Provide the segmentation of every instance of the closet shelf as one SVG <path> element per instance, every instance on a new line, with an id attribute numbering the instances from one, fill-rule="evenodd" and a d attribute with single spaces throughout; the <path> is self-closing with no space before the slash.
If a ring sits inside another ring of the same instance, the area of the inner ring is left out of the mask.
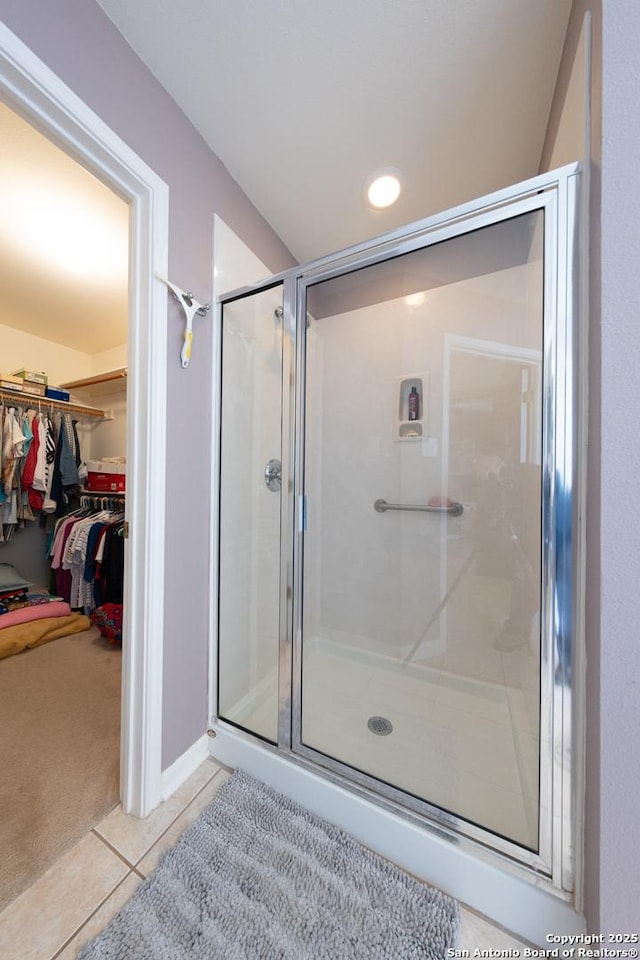
<path id="1" fill-rule="evenodd" d="M 65 383 L 61 385 L 64 389 L 77 389 L 128 378 L 127 368 L 123 367 L 94 376 L 70 382 Z"/>
<path id="2" fill-rule="evenodd" d="M 108 419 L 108 415 L 103 410 L 88 406 L 64 401 L 59 401 L 44 397 L 36 396 L 18 391 L 0 390 L 0 402 L 10 406 L 19 406 L 33 410 L 45 409 L 51 411 L 56 410 L 62 412 L 74 413 L 97 419 Z"/>

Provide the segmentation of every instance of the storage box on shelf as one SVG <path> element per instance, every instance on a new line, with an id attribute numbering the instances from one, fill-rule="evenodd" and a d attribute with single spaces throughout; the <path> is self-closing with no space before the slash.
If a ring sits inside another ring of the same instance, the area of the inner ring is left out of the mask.
<path id="1" fill-rule="evenodd" d="M 0 375 L 0 389 L 14 389 L 29 396 L 42 397 L 46 395 L 48 380 L 47 374 L 43 372 L 35 372 L 21 369 L 9 375 L 5 374 Z"/>
<path id="2" fill-rule="evenodd" d="M 77 402 L 71 400 L 69 392 L 64 388 L 49 386 L 47 373 L 21 369 L 12 373 L 0 373 L 0 402 L 17 404 L 40 410 L 52 412 L 58 411 L 71 412 L 93 420 L 109 419 L 104 410 L 93 406 L 81 399 Z"/>
<path id="3" fill-rule="evenodd" d="M 89 492 L 122 493 L 126 492 L 126 463 L 125 458 L 106 458 L 102 460 L 87 462 L 88 475 L 86 485 Z"/>
<path id="4" fill-rule="evenodd" d="M 13 390 L 17 392 L 22 392 L 24 381 L 19 377 L 12 374 L 0 373 L 0 389 L 5 390 Z"/>
<path id="5" fill-rule="evenodd" d="M 46 397 L 52 399 L 65 402 L 69 402 L 70 398 L 70 394 L 68 391 L 61 388 L 52 386 L 46 388 Z"/>
<path id="6" fill-rule="evenodd" d="M 48 388 L 42 385 L 25 380 L 22 385 L 21 392 L 26 395 L 38 397 L 44 397 L 48 394 L 46 392 Z"/>
<path id="7" fill-rule="evenodd" d="M 14 372 L 13 376 L 17 377 L 24 381 L 46 387 L 48 386 L 48 377 L 46 373 L 40 372 L 29 371 L 25 369 L 21 369 Z"/>

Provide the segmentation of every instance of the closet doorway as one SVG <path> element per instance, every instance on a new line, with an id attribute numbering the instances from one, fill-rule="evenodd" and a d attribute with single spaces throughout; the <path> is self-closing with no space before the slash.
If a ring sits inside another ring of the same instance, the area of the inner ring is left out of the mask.
<path id="1" fill-rule="evenodd" d="M 161 763 L 164 608 L 156 599 L 163 595 L 167 392 L 167 290 L 155 277 L 167 275 L 168 252 L 169 188 L 146 163 L 4 25 L 0 24 L 0 100 L 29 122 L 129 203 L 131 216 L 129 275 L 128 403 L 127 408 L 128 475 L 127 510 L 130 538 L 126 541 L 127 575 L 124 585 L 124 622 L 120 794 L 125 812 L 144 817 L 160 803 L 162 787 Z M 45 746 L 41 742 L 39 762 L 45 760 Z"/>
<path id="2" fill-rule="evenodd" d="M 126 479 L 126 387 L 128 315 L 129 205 L 6 105 L 0 104 L 3 150 L 0 162 L 0 202 L 6 214 L 0 225 L 0 256 L 3 306 L 0 315 L 0 397 L 3 433 L 2 486 L 0 510 L 0 574 L 4 579 L 0 601 L 0 747 L 3 763 L 0 834 L 0 910 L 110 811 L 120 800 L 120 767 L 124 553 L 123 531 Z M 54 460 L 36 452 L 41 445 L 57 452 Z"/>

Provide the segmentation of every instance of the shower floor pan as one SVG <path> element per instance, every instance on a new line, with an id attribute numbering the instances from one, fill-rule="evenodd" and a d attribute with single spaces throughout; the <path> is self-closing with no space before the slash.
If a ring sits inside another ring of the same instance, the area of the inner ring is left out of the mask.
<path id="1" fill-rule="evenodd" d="M 505 671 L 512 683 L 499 684 L 474 679 L 431 666 L 404 662 L 339 642 L 317 638 L 306 643 L 303 662 L 301 743 L 397 788 L 533 849 L 537 844 L 538 766 L 539 747 L 532 693 L 513 684 L 518 675 L 513 656 L 505 653 Z M 256 696 L 228 713 L 226 718 L 250 730 L 260 729 L 273 708 L 276 676 L 265 677 Z M 368 725 L 372 717 L 387 720 L 393 730 L 383 737 Z"/>

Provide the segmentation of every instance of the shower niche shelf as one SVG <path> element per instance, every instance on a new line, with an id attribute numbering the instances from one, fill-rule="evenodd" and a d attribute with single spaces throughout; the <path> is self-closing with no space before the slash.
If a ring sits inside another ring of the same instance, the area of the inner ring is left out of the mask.
<path id="1" fill-rule="evenodd" d="M 428 438 L 427 402 L 429 383 L 429 373 L 424 373 L 413 375 L 406 375 L 397 379 L 396 384 L 396 395 L 397 401 L 394 420 L 394 440 L 404 442 L 419 441 Z M 416 419 L 410 419 L 410 399 L 414 390 L 417 395 L 417 415 Z"/>

